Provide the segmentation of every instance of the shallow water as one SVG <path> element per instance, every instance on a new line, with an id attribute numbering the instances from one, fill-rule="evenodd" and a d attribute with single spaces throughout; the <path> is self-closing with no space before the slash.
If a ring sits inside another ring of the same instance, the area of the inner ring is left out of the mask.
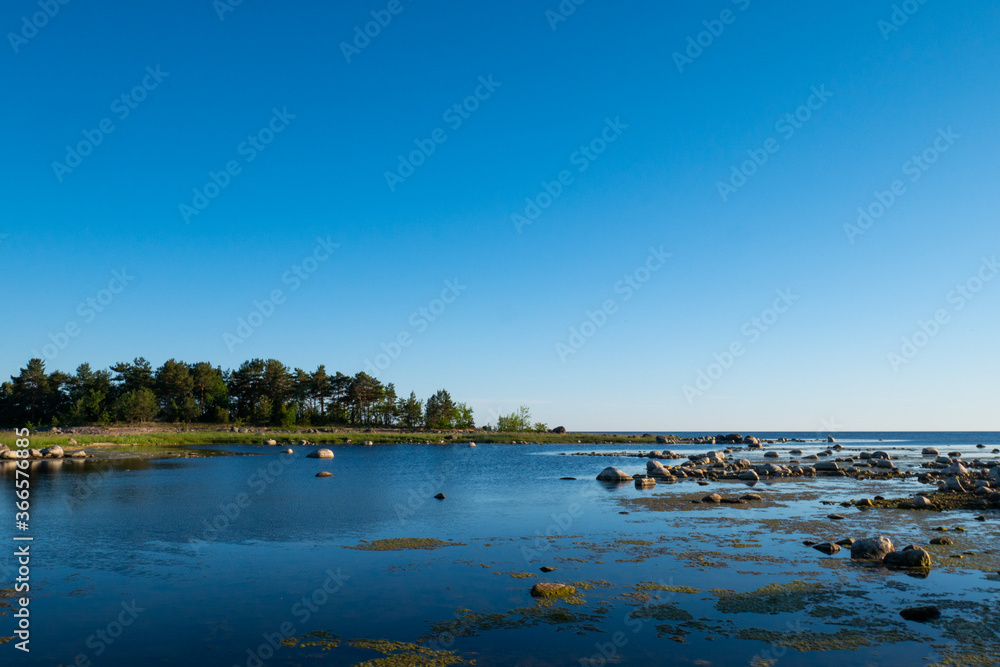
<path id="1" fill-rule="evenodd" d="M 351 664 L 381 657 L 344 641 L 362 638 L 415 642 L 423 638 L 479 665 L 678 664 L 886 665 L 932 663 L 942 655 L 931 643 L 954 645 L 955 619 L 966 618 L 986 642 L 1000 641 L 995 628 L 982 620 L 1000 587 L 992 544 L 1000 551 L 998 513 L 921 513 L 884 510 L 865 512 L 820 503 L 882 494 L 897 497 L 928 488 L 914 481 L 858 482 L 848 479 L 809 479 L 757 485 L 753 490 L 770 500 L 761 507 L 690 507 L 666 512 L 644 510 L 627 500 L 664 494 L 696 499 L 712 491 L 733 495 L 748 491 L 744 484 L 686 482 L 644 490 L 596 482 L 596 473 L 611 464 L 631 473 L 645 472 L 645 458 L 559 455 L 569 452 L 622 452 L 622 445 L 531 446 L 457 445 L 336 446 L 334 460 L 307 459 L 305 446 L 286 456 L 268 447 L 204 447 L 247 456 L 43 463 L 34 467 L 32 485 L 32 631 L 30 656 L 0 645 L 6 664 L 296 665 Z M 829 540 L 885 534 L 899 544 L 927 544 L 936 526 L 963 527 L 954 549 L 933 551 L 937 566 L 926 579 L 851 564 L 847 550 L 829 558 L 800 544 L 805 538 Z M 995 461 L 1000 434 L 882 434 L 838 435 L 845 448 L 886 449 L 903 467 L 919 465 L 925 445 Z M 794 581 L 808 582 L 812 595 L 767 598 L 781 613 L 731 608 L 712 588 L 744 592 Z M 608 583 L 577 592 L 583 603 L 539 608 L 527 592 L 538 581 Z M 348 549 L 365 541 L 414 537 L 456 543 L 432 550 L 376 551 Z M 787 646 L 803 636 L 853 630 L 848 650 L 800 651 Z M 921 603 L 934 595 L 946 618 L 933 624 L 910 624 L 898 616 L 899 609 Z M 281 646 L 277 639 L 324 630 L 344 638 L 337 648 Z M 11 516 L 3 522 L 6 542 L 13 545 L 13 483 L 8 466 L 0 490 Z M 635 590 L 639 582 L 694 587 L 692 593 Z M 0 589 L 13 584 L 13 558 L 0 559 Z M 465 622 L 431 638 L 431 624 L 458 618 Z M 461 609 L 483 614 L 509 614 L 475 626 Z M 782 631 L 781 639 L 758 633 L 751 639 L 736 638 L 746 628 Z M 768 447 L 780 450 L 826 448 L 823 442 Z M 669 446 L 684 455 L 711 447 Z M 755 434 L 761 437 L 818 437 L 814 434 Z M 13 635 L 9 609 L 0 636 Z M 978 552 L 963 559 L 949 558 L 957 550 Z M 899 635 L 879 635 L 876 628 L 898 629 Z M 825 519 L 833 511 L 845 514 L 843 522 Z M 859 633 L 879 640 L 858 646 Z M 739 454 L 763 462 L 760 452 Z"/>

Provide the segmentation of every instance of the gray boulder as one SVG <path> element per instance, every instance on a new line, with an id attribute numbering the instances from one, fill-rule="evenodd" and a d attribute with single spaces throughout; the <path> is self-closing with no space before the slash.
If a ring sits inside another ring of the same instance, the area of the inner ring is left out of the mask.
<path id="1" fill-rule="evenodd" d="M 596 479 L 600 481 L 613 482 L 627 482 L 632 480 L 632 477 L 620 469 L 613 467 L 608 467 L 600 472 Z"/>
<path id="2" fill-rule="evenodd" d="M 892 542 L 889 538 L 882 536 L 862 539 L 854 543 L 851 547 L 851 559 L 856 560 L 877 561 L 882 562 L 886 555 L 894 551 L 894 547 Z"/>

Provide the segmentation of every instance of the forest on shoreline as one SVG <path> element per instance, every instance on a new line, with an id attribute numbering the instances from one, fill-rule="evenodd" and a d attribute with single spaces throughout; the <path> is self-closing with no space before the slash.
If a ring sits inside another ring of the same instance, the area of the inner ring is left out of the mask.
<path id="1" fill-rule="evenodd" d="M 411 392 L 408 397 L 399 396 L 393 383 L 385 384 L 363 371 L 351 376 L 339 372 L 328 373 L 324 365 L 311 372 L 287 366 L 276 359 L 254 359 L 243 362 L 236 370 L 224 370 L 207 362 L 187 363 L 172 358 L 156 369 L 143 357 L 114 364 L 109 369 L 93 370 L 88 362 L 80 365 L 73 374 L 47 370 L 43 359 L 31 359 L 10 381 L 0 384 L 0 428 L 129 424 L 153 422 L 223 424 L 284 427 L 329 426 L 419 429 L 475 429 L 474 412 L 467 404 L 453 400 L 447 389 L 440 389 L 424 401 Z M 500 415 L 495 426 L 486 427 L 503 431 L 545 431 L 545 424 L 530 424 L 530 411 L 524 406 L 510 415 Z"/>

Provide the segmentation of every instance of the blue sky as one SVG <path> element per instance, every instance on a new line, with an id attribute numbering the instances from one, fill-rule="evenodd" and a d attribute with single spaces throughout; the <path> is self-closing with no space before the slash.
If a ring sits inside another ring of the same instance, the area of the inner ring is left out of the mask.
<path id="1" fill-rule="evenodd" d="M 102 7 L 70 1 L 49 18 L 37 2 L 15 0 L 0 15 L 7 42 L 0 57 L 8 102 L 2 107 L 4 215 L 0 228 L 6 287 L 0 373 L 13 374 L 35 353 L 67 372 L 86 360 L 99 367 L 141 355 L 158 365 L 170 357 L 234 367 L 246 358 L 273 357 L 310 370 L 320 363 L 351 374 L 375 364 L 378 377 L 425 397 L 442 386 L 473 405 L 480 424 L 525 402 L 537 419 L 574 430 L 994 430 L 1000 428 L 996 389 L 1000 288 L 991 260 L 999 253 L 998 204 L 1000 8 L 986 0 L 950 5 L 878 2 L 791 6 L 756 1 L 618 4 L 589 0 L 557 21 L 558 1 L 452 4 L 434 0 L 276 4 L 250 0 L 231 6 L 204 0 Z M 375 36 L 344 51 L 368 22 L 385 17 Z M 855 226 L 859 207 L 879 213 L 879 192 L 887 207 L 863 229 Z M 401 337 L 410 343 L 394 358 L 376 357 Z M 239 317 L 260 324 L 239 335 Z M 399 162 L 419 150 L 412 173 Z"/>

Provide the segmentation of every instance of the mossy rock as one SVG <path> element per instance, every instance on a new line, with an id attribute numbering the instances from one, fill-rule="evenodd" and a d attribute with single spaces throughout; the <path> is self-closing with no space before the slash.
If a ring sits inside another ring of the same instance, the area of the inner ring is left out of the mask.
<path id="1" fill-rule="evenodd" d="M 545 582 L 541 582 L 534 585 L 530 591 L 531 597 L 544 598 L 559 598 L 573 596 L 578 592 L 575 587 L 564 584 Z"/>

